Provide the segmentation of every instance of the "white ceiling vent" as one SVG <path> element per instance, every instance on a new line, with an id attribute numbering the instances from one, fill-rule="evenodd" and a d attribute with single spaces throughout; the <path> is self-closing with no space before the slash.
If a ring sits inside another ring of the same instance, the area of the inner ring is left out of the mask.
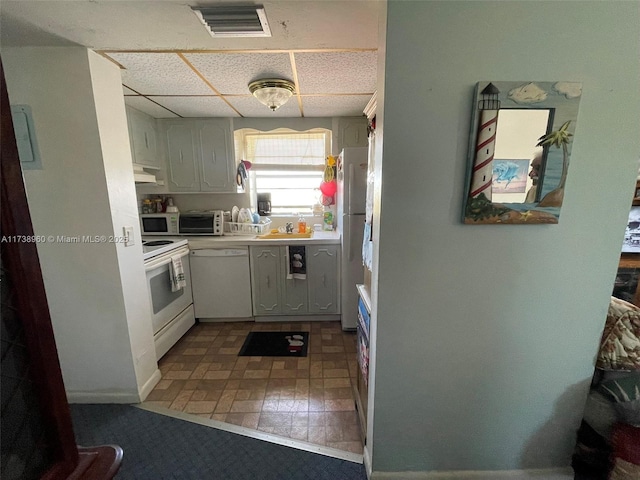
<path id="1" fill-rule="evenodd" d="M 226 6 L 204 7 L 192 7 L 192 9 L 205 26 L 211 35 L 215 37 L 271 37 L 271 33 L 263 6 L 259 5 L 249 5 L 245 6 Z"/>

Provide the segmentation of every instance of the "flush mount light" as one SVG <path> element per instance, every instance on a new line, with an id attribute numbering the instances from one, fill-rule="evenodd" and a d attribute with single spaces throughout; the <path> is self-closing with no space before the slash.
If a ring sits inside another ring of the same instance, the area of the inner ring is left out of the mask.
<path id="1" fill-rule="evenodd" d="M 295 86 L 292 81 L 281 79 L 273 79 L 262 79 L 251 82 L 248 86 L 251 93 L 262 103 L 274 111 L 286 103 L 295 91 Z"/>

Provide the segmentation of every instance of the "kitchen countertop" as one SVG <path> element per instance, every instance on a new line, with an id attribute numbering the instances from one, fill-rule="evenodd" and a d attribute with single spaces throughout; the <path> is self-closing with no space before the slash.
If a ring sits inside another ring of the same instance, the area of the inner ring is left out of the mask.
<path id="1" fill-rule="evenodd" d="M 323 244 L 340 244 L 340 233 L 336 231 L 313 232 L 312 237 L 308 238 L 260 239 L 255 236 L 249 235 L 229 235 L 219 236 L 187 235 L 179 237 L 188 239 L 190 249 L 199 249 L 240 246 L 271 245 L 291 245 L 300 244 L 304 245 Z"/>

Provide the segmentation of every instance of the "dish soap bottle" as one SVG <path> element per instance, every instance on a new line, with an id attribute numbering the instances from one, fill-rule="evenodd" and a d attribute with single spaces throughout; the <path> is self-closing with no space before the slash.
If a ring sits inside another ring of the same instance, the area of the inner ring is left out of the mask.
<path id="1" fill-rule="evenodd" d="M 298 233 L 306 233 L 306 221 L 303 215 L 302 214 L 299 216 L 298 223 Z"/>

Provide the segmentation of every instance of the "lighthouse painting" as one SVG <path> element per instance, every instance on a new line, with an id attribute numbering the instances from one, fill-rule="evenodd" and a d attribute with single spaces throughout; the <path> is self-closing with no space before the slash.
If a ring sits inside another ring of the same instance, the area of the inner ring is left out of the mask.
<path id="1" fill-rule="evenodd" d="M 481 100 L 479 101 L 478 108 L 480 112 L 480 118 L 475 150 L 475 157 L 472 175 L 470 197 L 476 198 L 482 195 L 489 201 L 492 199 L 491 192 L 493 169 L 493 164 L 498 118 L 500 103 L 498 99 L 499 90 L 490 82 L 481 92 Z"/>
<path id="2" fill-rule="evenodd" d="M 570 155 L 576 127 L 579 103 L 582 93 L 582 84 L 575 82 L 527 82 L 478 82 L 474 96 L 473 111 L 463 218 L 465 224 L 557 224 L 564 195 Z M 511 197 L 504 192 L 496 167 L 513 161 L 518 158 L 531 172 L 521 172 L 525 182 L 535 174 L 538 195 Z M 542 123 L 534 119 L 536 115 L 543 118 Z M 533 158 L 538 158 L 535 173 Z"/>

